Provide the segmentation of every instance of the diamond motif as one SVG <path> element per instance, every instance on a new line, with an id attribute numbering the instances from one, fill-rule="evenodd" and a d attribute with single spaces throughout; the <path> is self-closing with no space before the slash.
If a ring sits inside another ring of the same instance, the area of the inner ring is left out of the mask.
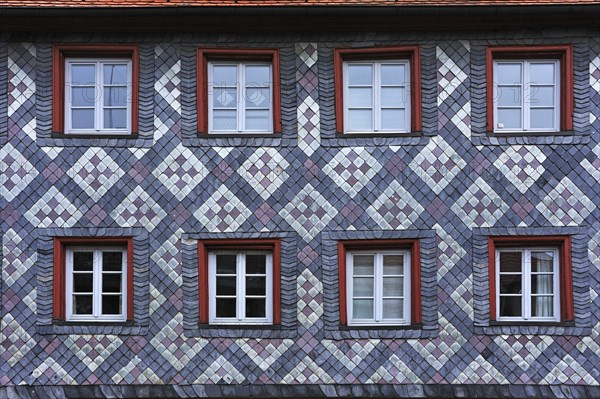
<path id="1" fill-rule="evenodd" d="M 266 341 L 268 342 L 262 341 L 250 344 L 249 339 L 237 339 L 236 343 L 248 356 L 252 361 L 264 371 L 265 371 L 291 347 L 294 343 L 294 341 L 290 339 L 284 339 L 278 344 L 274 342 Z"/>
<path id="2" fill-rule="evenodd" d="M 402 187 L 397 181 L 393 181 L 377 199 L 367 208 L 366 213 L 383 229 L 405 229 L 410 227 L 423 211 L 424 209 L 407 190 Z"/>
<path id="3" fill-rule="evenodd" d="M 44 228 L 53 225 L 61 227 L 71 227 L 80 219 L 83 214 L 83 209 L 81 210 L 70 202 L 67 198 L 54 187 L 52 187 L 25 213 L 25 217 L 35 226 Z"/>
<path id="4" fill-rule="evenodd" d="M 323 286 L 322 282 L 308 269 L 305 269 L 297 279 L 297 290 L 298 294 L 297 315 L 299 321 L 304 327 L 308 328 L 314 324 L 323 314 L 322 298 Z"/>
<path id="5" fill-rule="evenodd" d="M 494 225 L 499 219 L 510 208 L 502 199 L 480 176 L 459 199 L 452 205 L 451 209 L 466 225 L 471 227 L 476 226 L 488 227 Z"/>
<path id="6" fill-rule="evenodd" d="M 435 136 L 429 142 L 413 159 L 409 166 L 434 192 L 435 194 L 439 194 L 456 176 L 467 164 L 441 136 Z"/>
<path id="7" fill-rule="evenodd" d="M 596 155 L 593 159 L 593 162 L 591 162 L 587 159 L 584 159 L 581 164 L 584 169 L 593 177 L 600 183 L 600 143 L 593 148 L 592 153 Z"/>
<path id="8" fill-rule="evenodd" d="M 281 383 L 289 384 L 300 383 L 298 384 L 310 383 L 314 384 L 319 382 L 322 383 L 331 383 L 335 382 L 326 372 L 313 361 L 310 357 L 306 356 L 301 360 L 297 366 L 293 369 L 282 379 Z"/>
<path id="9" fill-rule="evenodd" d="M 243 163 L 236 172 L 245 179 L 265 201 L 282 185 L 289 176 L 286 170 L 290 165 L 277 150 L 273 148 L 259 148 Z"/>
<path id="10" fill-rule="evenodd" d="M 345 148 L 338 152 L 335 156 L 323 169 L 324 173 L 331 177 L 338 186 L 352 198 L 373 178 L 382 167 L 380 163 L 363 147 L 356 147 L 354 148 Z"/>
<path id="11" fill-rule="evenodd" d="M 181 108 L 179 99 L 181 93 L 179 88 L 180 80 L 179 76 L 180 70 L 180 61 L 177 62 L 155 82 L 155 90 L 177 113 L 181 115 Z"/>
<path id="12" fill-rule="evenodd" d="M 7 65 L 10 72 L 8 90 L 9 94 L 8 109 L 8 117 L 10 117 L 28 100 L 33 96 L 36 91 L 36 86 L 35 82 L 25 71 L 21 69 L 17 62 L 10 57 L 9 56 Z M 33 48 L 33 55 L 35 55 L 35 47 L 30 43 L 22 43 L 22 46 L 26 48 L 28 47 L 30 52 Z"/>
<path id="13" fill-rule="evenodd" d="M 208 170 L 189 148 L 185 147 L 179 143 L 167 157 L 158 166 L 152 173 L 161 183 L 165 185 L 176 198 L 180 201 L 184 199 L 208 174 Z"/>
<path id="14" fill-rule="evenodd" d="M 590 62 L 589 68 L 590 80 L 590 85 L 596 92 L 600 93 L 600 55 Z"/>
<path id="15" fill-rule="evenodd" d="M 597 207 L 568 177 L 564 177 L 547 195 L 536 207 L 546 218 L 551 224 L 556 226 L 565 225 L 580 225 L 588 215 Z"/>
<path id="16" fill-rule="evenodd" d="M 337 215 L 338 211 L 309 183 L 295 196 L 293 200 L 289 203 L 279 212 L 280 216 L 288 222 L 300 235 L 306 242 L 309 242 L 326 227 L 331 220 Z"/>
<path id="17" fill-rule="evenodd" d="M 113 219 L 121 226 L 126 227 L 131 227 L 136 225 L 140 225 L 151 231 L 154 229 L 167 214 L 140 186 L 137 186 L 110 214 Z"/>
<path id="18" fill-rule="evenodd" d="M 223 184 L 210 197 L 193 215 L 211 232 L 225 232 L 236 231 L 252 214 L 251 210 Z"/>
<path id="19" fill-rule="evenodd" d="M 198 377 L 193 383 L 196 384 L 204 384 L 210 381 L 217 383 L 222 380 L 228 383 L 234 383 L 241 384 L 246 378 L 243 374 L 234 367 L 225 357 L 221 355 L 211 364 L 206 368 L 205 372 Z"/>
<path id="20" fill-rule="evenodd" d="M 2 188 L 2 196 L 9 202 L 19 195 L 33 180 L 39 173 L 35 167 L 14 147 L 9 142 L 5 146 L 0 149 L 0 188 Z"/>
<path id="21" fill-rule="evenodd" d="M 65 338 L 65 345 L 92 373 L 113 353 L 124 343 L 117 335 L 70 335 Z"/>
<path id="22" fill-rule="evenodd" d="M 209 342 L 205 339 L 196 339 L 188 341 L 182 339 L 183 335 L 183 316 L 178 312 L 174 317 L 169 320 L 159 332 L 150 340 L 150 344 L 168 361 L 170 365 L 178 371 L 182 370 Z"/>
<path id="23" fill-rule="evenodd" d="M 442 104 L 460 85 L 468 77 L 460 68 L 440 47 L 436 47 L 436 55 L 438 60 L 441 64 L 438 70 L 438 106 Z"/>
<path id="24" fill-rule="evenodd" d="M 508 180 L 514 184 L 521 193 L 525 193 L 545 171 L 543 164 L 546 158 L 543 152 L 536 146 L 528 145 L 517 145 L 510 147 L 498 157 L 494 164 L 499 171 L 503 173 Z"/>
<path id="25" fill-rule="evenodd" d="M 36 339 L 32 338 L 28 333 L 10 313 L 6 313 L 0 322 L 0 342 L 3 342 L 0 346 L 0 359 L 11 367 L 18 363 L 30 352 L 32 348 L 36 346 Z"/>
<path id="26" fill-rule="evenodd" d="M 67 173 L 93 200 L 97 202 L 125 173 L 113 159 L 101 148 L 89 148 Z"/>

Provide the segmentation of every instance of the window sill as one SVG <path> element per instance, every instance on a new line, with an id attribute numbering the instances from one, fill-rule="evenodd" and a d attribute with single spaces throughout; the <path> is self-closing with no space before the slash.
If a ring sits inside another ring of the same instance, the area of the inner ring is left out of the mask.
<path id="1" fill-rule="evenodd" d="M 501 322 L 490 322 L 489 326 L 474 326 L 474 333 L 478 334 L 495 336 L 498 335 L 544 335 L 567 336 L 587 336 L 591 335 L 592 327 L 576 327 L 574 322 L 546 323 L 520 323 L 515 322 L 511 323 Z"/>
<path id="2" fill-rule="evenodd" d="M 54 320 L 51 325 L 36 325 L 36 332 L 43 335 L 67 335 L 71 334 L 88 335 L 95 335 L 99 334 L 108 335 L 147 335 L 149 330 L 148 326 L 134 325 L 132 321 L 121 323 L 83 323 L 67 322 L 60 320 Z"/>
<path id="3" fill-rule="evenodd" d="M 285 138 L 281 133 L 267 134 L 210 134 L 199 132 L 193 136 L 183 136 L 182 141 L 184 146 L 195 147 L 264 147 L 286 147 L 296 145 L 297 139 Z"/>
<path id="4" fill-rule="evenodd" d="M 272 339 L 293 338 L 297 336 L 297 331 L 294 329 L 288 329 L 284 328 L 280 325 L 246 325 L 210 324 L 200 324 L 197 329 L 185 329 L 183 334 L 187 337 L 216 338 L 265 338 Z"/>
<path id="5" fill-rule="evenodd" d="M 43 137 L 37 136 L 36 143 L 41 146 L 77 147 L 151 147 L 153 143 L 153 136 L 147 136 L 136 133 L 128 135 L 104 135 L 100 134 L 96 135 L 66 134 L 54 132 L 49 136 Z"/>
<path id="6" fill-rule="evenodd" d="M 432 135 L 421 132 L 395 133 L 372 133 L 367 134 L 361 133 L 341 133 L 337 132 L 333 137 L 321 136 L 321 142 L 324 147 L 364 146 L 413 146 L 426 145 Z"/>
<path id="7" fill-rule="evenodd" d="M 337 330 L 325 330 L 325 338 L 334 340 L 351 339 L 416 339 L 433 338 L 438 335 L 438 330 L 436 325 L 434 328 L 421 325 L 422 324 L 416 324 L 412 325 L 382 326 L 352 326 L 340 325 Z"/>
<path id="8" fill-rule="evenodd" d="M 587 144 L 590 140 L 589 134 L 587 135 L 578 134 L 573 131 L 560 131 L 556 132 L 488 132 L 481 134 L 473 133 L 472 138 L 473 145 L 560 145 Z"/>

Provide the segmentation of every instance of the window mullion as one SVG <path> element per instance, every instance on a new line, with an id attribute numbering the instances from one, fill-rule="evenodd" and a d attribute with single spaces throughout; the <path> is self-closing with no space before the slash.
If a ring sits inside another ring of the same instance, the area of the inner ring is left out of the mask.
<path id="1" fill-rule="evenodd" d="M 238 321 L 242 321 L 245 316 L 245 296 L 246 292 L 245 281 L 245 257 L 243 253 L 238 253 L 236 257 L 237 258 L 237 262 L 236 272 L 237 276 L 236 303 L 236 315 Z"/>
<path id="2" fill-rule="evenodd" d="M 237 64 L 238 74 L 238 85 L 237 99 L 238 119 L 237 123 L 238 131 L 239 132 L 245 131 L 245 99 L 243 98 L 245 93 L 245 85 L 246 81 L 245 76 L 245 64 L 241 63 Z"/>
<path id="3" fill-rule="evenodd" d="M 412 322 L 411 314 L 412 304 L 412 291 L 415 287 L 411 287 L 411 281 L 412 277 L 411 272 L 411 262 L 410 253 L 405 251 L 404 256 L 403 274 L 404 280 L 403 301 L 404 307 L 403 312 L 403 316 L 404 320 Z"/>
<path id="4" fill-rule="evenodd" d="M 531 319 L 531 282 L 532 278 L 531 271 L 531 250 L 524 250 L 523 253 L 523 265 L 522 269 L 523 277 L 522 275 L 523 293 L 522 299 L 523 303 L 522 306 L 524 319 L 527 320 Z"/>
<path id="5" fill-rule="evenodd" d="M 530 108 L 529 106 L 531 98 L 530 97 L 531 88 L 530 73 L 530 61 L 523 61 L 522 74 L 523 72 L 522 85 L 522 94 L 521 98 L 522 112 L 522 122 L 523 130 L 526 131 L 530 130 Z"/>
<path id="6" fill-rule="evenodd" d="M 374 75 L 372 79 L 373 97 L 373 124 L 375 133 L 381 129 L 381 106 L 380 102 L 381 88 L 381 72 L 380 74 L 381 63 L 377 62 L 373 62 L 373 71 Z"/>
<path id="7" fill-rule="evenodd" d="M 93 318 L 98 318 L 101 314 L 101 282 L 102 278 L 101 267 L 101 250 L 94 250 L 93 253 Z"/>
<path id="8" fill-rule="evenodd" d="M 104 129 L 102 114 L 103 107 L 102 106 L 103 102 L 104 92 L 102 68 L 102 62 L 96 62 L 96 85 L 97 89 L 95 101 L 95 118 L 96 118 L 94 126 L 97 132 Z"/>
<path id="9" fill-rule="evenodd" d="M 374 290 L 374 301 L 375 309 L 374 314 L 376 323 L 383 320 L 382 300 L 383 284 L 383 273 L 382 269 L 383 259 L 383 254 L 377 253 L 375 257 Z"/>

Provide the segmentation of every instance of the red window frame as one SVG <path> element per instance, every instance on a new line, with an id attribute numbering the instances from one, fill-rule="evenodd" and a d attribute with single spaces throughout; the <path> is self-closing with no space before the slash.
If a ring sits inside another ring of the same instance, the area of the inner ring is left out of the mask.
<path id="1" fill-rule="evenodd" d="M 281 324 L 281 239 L 210 239 L 198 241 L 198 264 L 199 276 L 198 281 L 200 309 L 199 314 L 200 324 L 209 324 L 209 300 L 208 289 L 209 285 L 208 260 L 208 255 L 210 251 L 217 250 L 268 250 L 273 252 L 273 268 L 272 272 L 273 280 L 273 325 Z"/>
<path id="2" fill-rule="evenodd" d="M 213 60 L 228 61 L 268 61 L 272 63 L 273 89 L 273 134 L 278 134 L 282 132 L 281 111 L 280 72 L 279 51 L 276 49 L 234 49 L 212 48 L 197 48 L 196 68 L 197 78 L 197 114 L 198 122 L 197 129 L 199 133 L 208 134 L 208 62 Z"/>
<path id="3" fill-rule="evenodd" d="M 53 46 L 52 59 L 52 126 L 53 132 L 64 133 L 65 93 L 65 59 L 68 57 L 75 57 L 95 59 L 99 59 L 111 57 L 124 57 L 131 58 L 132 63 L 131 134 L 138 133 L 139 86 L 139 53 L 137 45 L 101 44 L 86 45 L 76 44 L 56 44 Z"/>
<path id="4" fill-rule="evenodd" d="M 380 240 L 342 240 L 338 242 L 338 268 L 339 290 L 340 322 L 343 325 L 348 325 L 347 304 L 347 293 L 346 280 L 347 275 L 346 258 L 347 251 L 360 250 L 410 250 L 411 254 L 411 321 L 410 325 L 422 324 L 422 312 L 420 272 L 420 243 L 419 239 L 382 239 Z M 365 326 L 367 329 L 371 326 Z"/>
<path id="5" fill-rule="evenodd" d="M 390 59 L 408 59 L 410 64 L 411 82 L 411 132 L 418 132 L 422 131 L 422 117 L 420 55 L 419 46 L 396 46 L 394 47 L 360 48 L 338 48 L 334 49 L 334 85 L 335 99 L 336 131 L 342 135 L 344 132 L 344 116 L 343 95 L 344 91 L 343 70 L 343 62 L 351 60 L 369 60 L 376 61 Z"/>
<path id="6" fill-rule="evenodd" d="M 488 249 L 489 287 L 490 320 L 495 321 L 497 316 L 496 313 L 496 249 L 504 247 L 517 247 L 521 248 L 534 247 L 558 247 L 559 251 L 559 272 L 560 302 L 561 312 L 560 316 L 561 322 L 574 321 L 574 311 L 572 277 L 572 257 L 571 252 L 572 244 L 572 240 L 570 236 L 493 236 L 488 238 Z"/>
<path id="7" fill-rule="evenodd" d="M 573 77 L 573 66 L 572 45 L 544 45 L 542 46 L 491 46 L 486 48 L 486 126 L 488 132 L 494 132 L 494 81 L 493 66 L 494 60 L 511 59 L 518 59 L 522 60 L 547 58 L 560 60 L 560 131 L 569 131 L 573 129 L 573 112 L 574 108 Z"/>
<path id="8" fill-rule="evenodd" d="M 134 291 L 133 280 L 133 237 L 54 237 L 54 281 L 53 318 L 56 320 L 65 320 L 66 304 L 65 300 L 66 286 L 66 250 L 68 247 L 87 246 L 125 246 L 127 249 L 127 296 L 126 300 L 127 312 L 127 321 L 133 320 L 133 296 Z"/>

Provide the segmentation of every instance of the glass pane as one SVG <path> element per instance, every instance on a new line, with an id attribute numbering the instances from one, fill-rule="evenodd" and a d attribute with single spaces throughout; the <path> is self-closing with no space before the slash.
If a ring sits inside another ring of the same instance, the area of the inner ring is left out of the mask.
<path id="1" fill-rule="evenodd" d="M 246 130 L 271 131 L 270 120 L 270 110 L 246 110 Z"/>
<path id="2" fill-rule="evenodd" d="M 383 280 L 383 296 L 387 297 L 396 296 L 403 296 L 403 291 L 404 277 L 384 277 Z"/>
<path id="3" fill-rule="evenodd" d="M 403 299 L 383 299 L 383 319 L 403 319 Z"/>
<path id="4" fill-rule="evenodd" d="M 216 317 L 230 317 L 228 318 L 236 317 L 236 299 L 232 298 L 216 298 Z"/>
<path id="5" fill-rule="evenodd" d="M 125 107 L 127 103 L 127 87 L 104 87 L 104 106 L 114 106 Z"/>
<path id="6" fill-rule="evenodd" d="M 531 109 L 531 119 L 530 123 L 532 129 L 538 128 L 541 129 L 550 129 L 554 128 L 554 118 L 555 111 L 552 107 L 551 109 Z"/>
<path id="7" fill-rule="evenodd" d="M 246 295 L 266 295 L 266 277 L 246 277 Z"/>
<path id="8" fill-rule="evenodd" d="M 121 286 L 122 274 L 110 274 L 103 274 L 102 279 L 102 292 L 107 293 L 117 293 L 121 292 Z"/>
<path id="9" fill-rule="evenodd" d="M 521 296 L 510 297 L 500 296 L 499 301 L 500 299 L 500 317 L 521 317 L 522 315 Z"/>
<path id="10" fill-rule="evenodd" d="M 555 63 L 537 63 L 531 63 L 530 78 L 531 84 L 554 84 L 555 68 Z"/>
<path id="11" fill-rule="evenodd" d="M 531 290 L 532 294 L 553 294 L 553 282 L 554 280 L 553 275 L 541 274 L 533 274 L 531 277 L 532 280 L 531 285 Z"/>
<path id="12" fill-rule="evenodd" d="M 96 99 L 96 87 L 72 87 L 72 105 L 74 106 L 93 107 L 95 103 Z"/>
<path id="13" fill-rule="evenodd" d="M 348 110 L 348 130 L 358 131 L 361 130 L 373 130 L 372 117 L 372 110 Z"/>
<path id="14" fill-rule="evenodd" d="M 404 108 L 406 101 L 406 90 L 403 88 L 393 87 L 381 88 L 381 107 L 391 107 Z"/>
<path id="15" fill-rule="evenodd" d="M 236 258 L 237 258 L 235 254 L 217 254 L 216 257 L 216 274 L 236 274 Z"/>
<path id="16" fill-rule="evenodd" d="M 73 292 L 78 293 L 89 293 L 93 292 L 93 275 L 90 273 L 73 273 Z"/>
<path id="17" fill-rule="evenodd" d="M 266 274 L 266 254 L 246 254 L 246 274 Z"/>
<path id="18" fill-rule="evenodd" d="M 271 80 L 270 75 L 270 66 L 266 65 L 248 65 L 245 70 L 246 74 L 245 78 L 247 87 L 258 86 L 265 86 L 266 84 L 270 84 Z"/>
<path id="19" fill-rule="evenodd" d="M 72 313 L 77 315 L 81 315 L 92 314 L 92 295 L 73 295 L 73 306 Z"/>
<path id="20" fill-rule="evenodd" d="M 522 75 L 522 65 L 518 63 L 497 63 L 497 84 L 509 84 L 522 83 L 521 77 Z"/>
<path id="21" fill-rule="evenodd" d="M 554 252 L 550 251 L 536 251 L 531 253 L 531 269 L 532 273 L 541 272 L 553 272 L 553 266 Z"/>
<path id="22" fill-rule="evenodd" d="M 552 317 L 554 313 L 553 302 L 553 296 L 540 296 L 536 297 L 531 297 L 531 312 L 533 317 Z"/>
<path id="23" fill-rule="evenodd" d="M 522 88 L 519 86 L 502 86 L 497 88 L 497 97 L 496 102 L 497 100 L 499 106 L 520 106 L 521 102 L 521 92 Z"/>
<path id="24" fill-rule="evenodd" d="M 93 271 L 93 252 L 89 251 L 84 252 L 82 251 L 77 251 L 73 253 L 73 271 Z"/>
<path id="25" fill-rule="evenodd" d="M 72 128 L 77 129 L 94 129 L 94 109 L 73 109 L 72 112 Z"/>
<path id="26" fill-rule="evenodd" d="M 214 88 L 213 91 L 213 106 L 216 108 L 224 107 L 237 108 L 237 94 L 236 89 Z"/>
<path id="27" fill-rule="evenodd" d="M 258 317 L 262 318 L 266 317 L 266 313 L 265 300 L 264 298 L 246 298 L 246 317 Z"/>
<path id="28" fill-rule="evenodd" d="M 360 299 L 358 300 L 353 300 L 353 319 L 374 319 L 373 312 L 373 299 Z"/>
<path id="29" fill-rule="evenodd" d="M 361 65 L 359 64 L 349 64 L 348 67 L 348 79 L 349 85 L 372 85 L 372 72 L 373 66 L 368 64 Z"/>
<path id="30" fill-rule="evenodd" d="M 212 82 L 216 86 L 220 85 L 231 86 L 237 86 L 237 67 L 234 65 L 214 65 L 213 70 Z"/>
<path id="31" fill-rule="evenodd" d="M 405 110 L 401 109 L 385 109 L 381 111 L 382 118 L 381 123 L 381 128 L 384 130 L 406 130 Z"/>
<path id="32" fill-rule="evenodd" d="M 521 275 L 509 275 L 501 274 L 499 277 L 499 288 L 501 294 L 520 294 L 522 291 L 522 279 Z"/>
<path id="33" fill-rule="evenodd" d="M 95 84 L 95 65 L 91 64 L 79 64 L 77 65 L 72 65 L 71 71 L 72 73 L 72 79 L 71 84 Z"/>
<path id="34" fill-rule="evenodd" d="M 373 278 L 371 277 L 353 277 L 353 297 L 373 297 L 374 293 Z"/>
<path id="35" fill-rule="evenodd" d="M 383 275 L 403 275 L 403 271 L 404 257 L 403 255 L 383 255 Z"/>
<path id="36" fill-rule="evenodd" d="M 529 103 L 533 106 L 554 106 L 554 87 L 542 86 L 530 86 L 530 94 Z"/>
<path id="37" fill-rule="evenodd" d="M 109 64 L 104 64 L 104 84 L 126 85 L 127 83 L 128 68 L 127 65 Z"/>
<path id="38" fill-rule="evenodd" d="M 374 269 L 374 255 L 353 255 L 353 275 L 374 275 L 373 267 Z"/>
<path id="39" fill-rule="evenodd" d="M 381 85 L 404 85 L 410 83 L 405 81 L 405 65 L 399 64 L 386 64 L 381 66 Z"/>
<path id="40" fill-rule="evenodd" d="M 522 253 L 519 251 L 512 252 L 506 251 L 501 251 L 499 257 L 500 255 L 500 273 L 521 273 L 522 257 Z"/>
<path id="41" fill-rule="evenodd" d="M 270 105 L 270 88 L 256 88 L 250 87 L 246 89 L 246 93 L 245 98 L 247 107 L 257 107 L 268 108 Z"/>
<path id="42" fill-rule="evenodd" d="M 102 314 L 108 315 L 121 314 L 121 295 L 102 295 Z"/>
<path id="43" fill-rule="evenodd" d="M 107 251 L 102 253 L 102 267 L 104 271 L 121 271 L 123 263 L 123 252 L 113 252 Z"/>
<path id="44" fill-rule="evenodd" d="M 213 110 L 213 130 L 219 130 L 232 131 L 237 130 L 236 122 L 236 118 L 237 112 L 234 110 Z"/>
<path id="45" fill-rule="evenodd" d="M 227 295 L 234 296 L 236 295 L 236 276 L 231 277 L 227 277 L 217 276 L 216 279 L 216 295 L 223 296 Z"/>
<path id="46" fill-rule="evenodd" d="M 126 109 L 104 109 L 104 129 L 123 129 L 127 128 L 127 116 L 126 118 L 127 113 Z"/>
<path id="47" fill-rule="evenodd" d="M 502 124 L 504 126 L 497 125 L 498 128 L 505 129 L 518 129 L 522 128 L 521 123 L 521 109 L 498 109 L 498 124 Z"/>
<path id="48" fill-rule="evenodd" d="M 347 106 L 351 108 L 354 107 L 365 107 L 369 108 L 372 107 L 372 88 L 364 88 L 349 88 L 347 94 L 348 92 Z"/>

